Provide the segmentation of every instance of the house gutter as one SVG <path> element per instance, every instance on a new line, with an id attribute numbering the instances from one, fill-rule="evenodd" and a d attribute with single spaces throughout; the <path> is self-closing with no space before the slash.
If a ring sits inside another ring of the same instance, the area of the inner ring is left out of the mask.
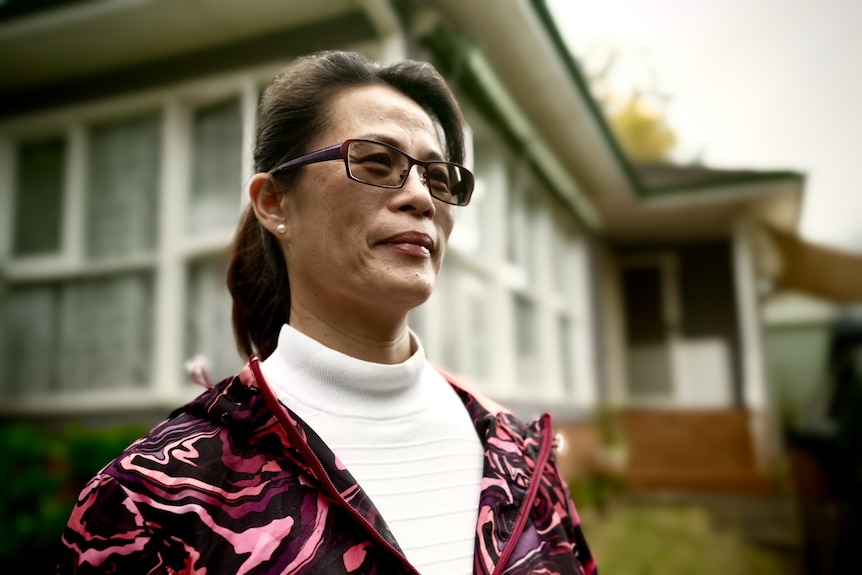
<path id="1" fill-rule="evenodd" d="M 463 63 L 481 86 L 500 114 L 505 117 L 512 134 L 523 147 L 523 152 L 527 154 L 555 190 L 575 211 L 588 228 L 595 231 L 601 228 L 601 219 L 596 209 L 578 184 L 570 175 L 556 155 L 533 128 L 531 123 L 508 92 L 480 51 L 472 46 L 466 46 L 462 55 Z"/>
<path id="2" fill-rule="evenodd" d="M 646 189 L 633 166 L 624 153 L 612 132 L 603 112 L 600 108 L 578 66 L 554 22 L 553 16 L 548 9 L 544 0 L 531 0 L 532 5 L 540 21 L 571 79 L 580 93 L 583 100 L 594 119 L 595 123 L 631 188 L 637 195 L 642 197 L 648 195 Z"/>
<path id="3" fill-rule="evenodd" d="M 533 165 L 539 175 L 559 198 L 569 206 L 586 227 L 597 232 L 602 226 L 601 216 L 563 164 L 534 128 L 527 116 L 521 109 L 480 50 L 458 35 L 448 30 L 434 14 L 426 16 L 422 31 L 417 33 L 421 40 L 435 55 L 437 61 L 444 66 L 450 82 L 465 92 L 477 105 L 481 113 L 492 123 L 499 127 L 503 135 L 522 156 Z"/>

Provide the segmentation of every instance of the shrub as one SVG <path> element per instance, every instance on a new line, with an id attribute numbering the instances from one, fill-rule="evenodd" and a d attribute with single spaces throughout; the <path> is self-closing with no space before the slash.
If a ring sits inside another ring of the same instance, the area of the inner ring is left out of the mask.
<path id="1" fill-rule="evenodd" d="M 119 455 L 126 446 L 146 432 L 138 427 L 127 426 L 101 430 L 87 430 L 79 426 L 71 426 L 58 433 L 52 434 L 31 423 L 15 422 L 0 425 L 0 490 L 0 566 L 27 565 L 52 561 L 58 548 L 59 540 L 77 495 L 87 480 L 109 461 Z"/>

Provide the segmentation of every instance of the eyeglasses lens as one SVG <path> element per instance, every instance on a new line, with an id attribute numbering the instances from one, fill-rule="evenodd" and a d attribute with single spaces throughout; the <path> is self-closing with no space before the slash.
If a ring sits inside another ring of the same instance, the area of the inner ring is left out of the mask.
<path id="1" fill-rule="evenodd" d="M 379 143 L 360 140 L 350 142 L 347 152 L 348 169 L 351 176 L 358 181 L 372 185 L 396 188 L 401 186 L 406 179 L 411 160 L 401 150 Z M 432 196 L 442 201 L 458 205 L 465 205 L 469 200 L 470 174 L 458 165 L 442 162 L 432 162 L 427 165 L 427 172 L 423 167 L 418 167 Z"/>

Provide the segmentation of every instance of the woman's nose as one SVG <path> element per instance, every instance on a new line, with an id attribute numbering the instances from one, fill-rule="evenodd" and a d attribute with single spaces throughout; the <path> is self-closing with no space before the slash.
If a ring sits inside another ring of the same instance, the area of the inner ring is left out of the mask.
<path id="1" fill-rule="evenodd" d="M 433 217 L 436 212 L 436 206 L 433 198 L 430 193 L 427 178 L 427 172 L 420 166 L 412 166 L 407 175 L 407 179 L 397 195 L 393 198 L 395 202 L 396 208 L 400 211 L 414 211 L 427 217 Z"/>

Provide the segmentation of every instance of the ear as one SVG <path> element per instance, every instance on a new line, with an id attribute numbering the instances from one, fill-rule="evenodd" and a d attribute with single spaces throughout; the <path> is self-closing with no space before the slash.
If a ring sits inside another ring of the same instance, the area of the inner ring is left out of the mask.
<path id="1" fill-rule="evenodd" d="M 252 207 L 259 222 L 269 231 L 278 238 L 285 237 L 285 233 L 279 231 L 279 225 L 287 226 L 287 209 L 283 194 L 277 193 L 274 188 L 277 184 L 268 173 L 258 173 L 253 176 L 249 185 L 249 193 Z"/>

